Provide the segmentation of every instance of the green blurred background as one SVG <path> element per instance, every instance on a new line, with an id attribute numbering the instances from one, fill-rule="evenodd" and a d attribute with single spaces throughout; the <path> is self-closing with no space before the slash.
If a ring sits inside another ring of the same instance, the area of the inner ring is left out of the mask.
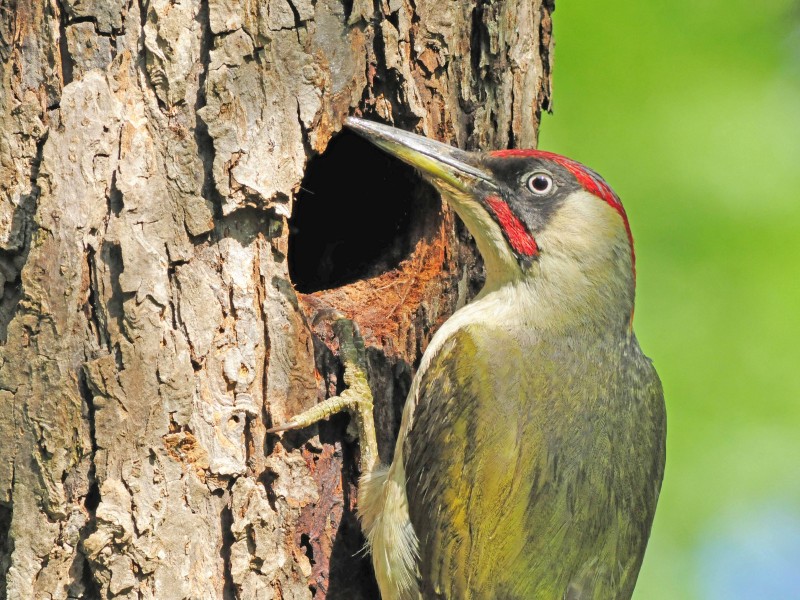
<path id="1" fill-rule="evenodd" d="M 668 409 L 668 459 L 664 485 L 651 540 L 635 596 L 639 600 L 800 598 L 800 4 L 795 0 L 678 0 L 669 2 L 566 0 L 557 2 L 555 25 L 554 115 L 544 117 L 539 147 L 575 157 L 603 174 L 625 202 L 637 243 L 638 279 L 636 330 L 645 352 L 652 357 L 664 383 Z"/>

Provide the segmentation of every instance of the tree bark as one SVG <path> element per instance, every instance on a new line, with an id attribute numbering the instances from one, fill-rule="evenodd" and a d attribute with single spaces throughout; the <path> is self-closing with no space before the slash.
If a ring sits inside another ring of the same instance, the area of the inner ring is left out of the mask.
<path id="1" fill-rule="evenodd" d="M 341 367 L 327 317 L 335 310 L 355 320 L 365 338 L 382 458 L 390 460 L 399 414 L 416 363 L 433 330 L 480 286 L 480 266 L 464 230 L 415 175 L 388 161 L 389 188 L 409 184 L 409 198 L 395 198 L 376 178 L 366 190 L 359 169 L 379 154 L 339 132 L 345 115 L 357 113 L 469 148 L 532 146 L 549 94 L 552 4 L 546 0 L 43 0 L 0 1 L 0 540 L 0 595 L 10 599 L 67 598 L 377 598 L 355 513 L 357 446 L 345 433 L 347 417 L 278 438 L 265 430 L 341 389 Z M 402 231 L 369 240 L 370 219 L 347 199 L 356 187 L 364 197 L 405 203 Z M 365 256 L 355 272 L 335 253 L 363 235 Z M 316 273 L 302 255 L 323 238 Z M 336 207 L 330 225 L 314 220 L 315 209 Z"/>

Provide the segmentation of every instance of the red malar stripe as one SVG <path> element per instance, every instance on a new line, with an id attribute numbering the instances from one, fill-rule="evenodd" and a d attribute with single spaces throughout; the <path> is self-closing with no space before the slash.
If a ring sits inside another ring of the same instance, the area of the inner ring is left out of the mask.
<path id="1" fill-rule="evenodd" d="M 495 214 L 513 249 L 519 254 L 527 257 L 531 257 L 538 254 L 538 246 L 534 238 L 530 234 L 522 223 L 513 213 L 506 202 L 496 196 L 490 196 L 485 199 Z"/>

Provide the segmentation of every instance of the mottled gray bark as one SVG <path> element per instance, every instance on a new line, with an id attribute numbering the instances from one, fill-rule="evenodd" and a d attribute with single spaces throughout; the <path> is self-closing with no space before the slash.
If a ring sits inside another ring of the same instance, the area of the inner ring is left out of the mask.
<path id="1" fill-rule="evenodd" d="M 480 269 L 463 232 L 436 202 L 418 204 L 403 256 L 343 286 L 302 296 L 289 279 L 288 221 L 310 157 L 324 151 L 346 115 L 356 112 L 467 147 L 533 146 L 540 110 L 549 100 L 550 5 L 540 0 L 4 0 L 0 1 L 0 563 L 0 595 L 10 598 L 370 598 L 375 592 L 354 516 L 355 445 L 344 438 L 345 418 L 283 437 L 267 436 L 264 430 L 337 390 L 341 371 L 326 315 L 333 308 L 356 319 L 366 340 L 382 453 L 387 459 L 413 366 L 433 330 L 474 290 Z"/>

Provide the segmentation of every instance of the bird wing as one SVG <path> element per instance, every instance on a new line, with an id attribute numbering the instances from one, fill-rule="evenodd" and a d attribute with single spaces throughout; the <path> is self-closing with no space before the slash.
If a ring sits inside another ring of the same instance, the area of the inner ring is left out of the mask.
<path id="1" fill-rule="evenodd" d="M 479 340 L 487 338 L 470 326 L 460 329 L 446 341 L 420 377 L 413 422 L 405 440 L 404 450 L 409 516 L 420 543 L 420 569 L 423 598 L 467 598 L 470 590 L 483 588 L 480 579 L 492 580 L 494 567 L 510 558 L 502 555 L 507 548 L 496 537 L 519 538 L 507 532 L 523 527 L 524 509 L 527 504 L 503 512 L 502 522 L 497 517 L 500 508 L 525 485 L 515 474 L 527 468 L 517 462 L 531 452 L 520 452 L 520 443 L 536 443 L 534 435 L 525 441 L 527 419 L 518 413 L 526 404 L 518 373 L 510 371 L 524 362 L 524 357 L 512 355 L 518 345 L 510 344 L 497 353 L 481 346 Z"/>
<path id="2" fill-rule="evenodd" d="M 584 598 L 628 597 L 634 584 L 649 531 L 663 471 L 663 395 L 652 365 L 643 357 L 621 367 L 619 351 L 572 350 L 568 340 L 563 344 L 541 343 L 487 323 L 465 325 L 449 337 L 417 378 L 416 407 L 402 448 L 409 518 L 419 541 L 419 569 L 423 599 L 563 597 L 565 590 L 579 589 Z"/>

